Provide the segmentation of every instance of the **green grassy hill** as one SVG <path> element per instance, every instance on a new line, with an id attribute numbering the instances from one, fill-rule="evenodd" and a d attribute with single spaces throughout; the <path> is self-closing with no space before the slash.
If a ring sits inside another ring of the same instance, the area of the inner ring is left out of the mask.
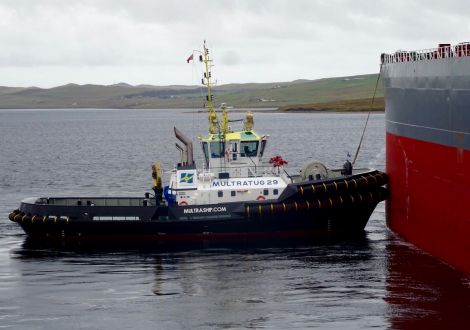
<path id="1" fill-rule="evenodd" d="M 301 112 L 312 111 L 384 111 L 385 107 L 384 97 L 380 96 L 372 100 L 372 98 L 354 99 L 316 103 L 302 104 L 283 106 L 278 108 L 279 111 Z"/>
<path id="2" fill-rule="evenodd" d="M 0 87 L 0 108 L 199 108 L 203 106 L 205 91 L 203 87 L 195 86 L 153 86 L 145 85 L 133 86 L 123 83 L 108 86 L 94 85 L 80 85 L 72 84 L 46 89 L 32 87 L 28 88 Z M 313 105 L 325 105 L 334 102 L 367 99 L 371 98 L 374 91 L 377 74 L 331 78 L 315 80 L 298 80 L 290 82 L 231 84 L 218 86 L 214 88 L 216 106 L 223 102 L 236 108 L 276 108 L 281 107 L 285 110 L 289 110 L 288 106 L 295 105 L 296 109 L 306 110 Z M 379 98 L 383 96 L 382 84 L 376 93 Z"/>

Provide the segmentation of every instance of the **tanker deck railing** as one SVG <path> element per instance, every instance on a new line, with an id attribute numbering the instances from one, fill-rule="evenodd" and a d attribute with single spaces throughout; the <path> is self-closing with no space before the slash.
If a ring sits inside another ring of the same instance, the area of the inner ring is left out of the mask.
<path id="1" fill-rule="evenodd" d="M 411 62 L 424 61 L 438 59 L 452 58 L 465 57 L 470 56 L 470 43 L 465 42 L 452 46 L 449 44 L 440 44 L 438 48 L 429 49 L 413 51 L 409 51 L 399 50 L 392 54 L 381 54 L 381 63 L 385 64 L 403 62 Z"/>

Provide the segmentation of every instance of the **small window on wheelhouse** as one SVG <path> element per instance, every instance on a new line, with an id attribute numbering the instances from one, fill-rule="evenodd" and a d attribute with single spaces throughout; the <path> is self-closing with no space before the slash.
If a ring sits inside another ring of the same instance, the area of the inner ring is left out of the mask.
<path id="1" fill-rule="evenodd" d="M 230 141 L 230 148 L 232 156 L 232 160 L 237 160 L 237 157 L 238 149 L 236 141 Z"/>
<path id="2" fill-rule="evenodd" d="M 209 157 L 208 144 L 207 142 L 203 142 L 202 145 L 204 156 L 206 164 L 206 167 L 209 167 Z"/>
<path id="3" fill-rule="evenodd" d="M 267 141 L 268 140 L 262 140 L 261 143 L 260 153 L 260 157 L 262 157 L 264 153 Z"/>
<path id="4" fill-rule="evenodd" d="M 210 142 L 210 150 L 211 158 L 221 158 L 225 156 L 225 143 L 221 141 L 218 141 L 214 142 Z"/>
<path id="5" fill-rule="evenodd" d="M 242 157 L 253 157 L 257 156 L 259 142 L 257 141 L 241 141 L 240 146 L 240 153 Z"/>

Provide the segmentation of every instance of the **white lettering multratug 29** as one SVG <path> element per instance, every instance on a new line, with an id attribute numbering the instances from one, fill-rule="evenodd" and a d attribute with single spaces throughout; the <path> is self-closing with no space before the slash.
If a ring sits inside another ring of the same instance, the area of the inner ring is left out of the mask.
<path id="1" fill-rule="evenodd" d="M 220 189 L 247 188 L 280 188 L 286 185 L 283 181 L 276 177 L 265 177 L 263 178 L 237 179 L 214 179 L 212 182 L 211 188 Z"/>

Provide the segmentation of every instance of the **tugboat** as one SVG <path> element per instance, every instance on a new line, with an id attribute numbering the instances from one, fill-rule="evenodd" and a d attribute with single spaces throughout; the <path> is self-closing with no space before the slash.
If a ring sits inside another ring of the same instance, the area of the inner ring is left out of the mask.
<path id="1" fill-rule="evenodd" d="M 180 160 L 172 171 L 168 185 L 163 186 L 162 169 L 158 162 L 152 166 L 153 193 L 145 193 L 144 198 L 126 197 L 54 197 L 28 198 L 21 201 L 20 207 L 9 215 L 10 220 L 18 223 L 30 238 L 37 239 L 50 239 L 73 240 L 81 239 L 140 240 L 164 241 L 169 240 L 199 240 L 233 238 L 251 238 L 308 237 L 319 234 L 353 233 L 362 232 L 377 204 L 387 198 L 388 192 L 384 185 L 388 182 L 385 173 L 372 169 L 354 169 L 348 160 L 341 169 L 329 169 L 320 162 L 310 162 L 297 175 L 289 175 L 284 167 L 287 163 L 280 155 L 265 160 L 266 149 L 269 136 L 255 131 L 253 113 L 247 113 L 238 130 L 231 128 L 235 121 L 229 120 L 228 111 L 224 104 L 217 110 L 213 104 L 211 72 L 212 64 L 205 42 L 198 59 L 204 64 L 203 84 L 207 88 L 206 107 L 208 114 L 209 127 L 208 134 L 199 137 L 204 159 L 202 166 L 195 166 L 192 141 L 175 127 L 174 132 L 177 139 L 181 144 L 175 143 L 180 155 Z"/>

